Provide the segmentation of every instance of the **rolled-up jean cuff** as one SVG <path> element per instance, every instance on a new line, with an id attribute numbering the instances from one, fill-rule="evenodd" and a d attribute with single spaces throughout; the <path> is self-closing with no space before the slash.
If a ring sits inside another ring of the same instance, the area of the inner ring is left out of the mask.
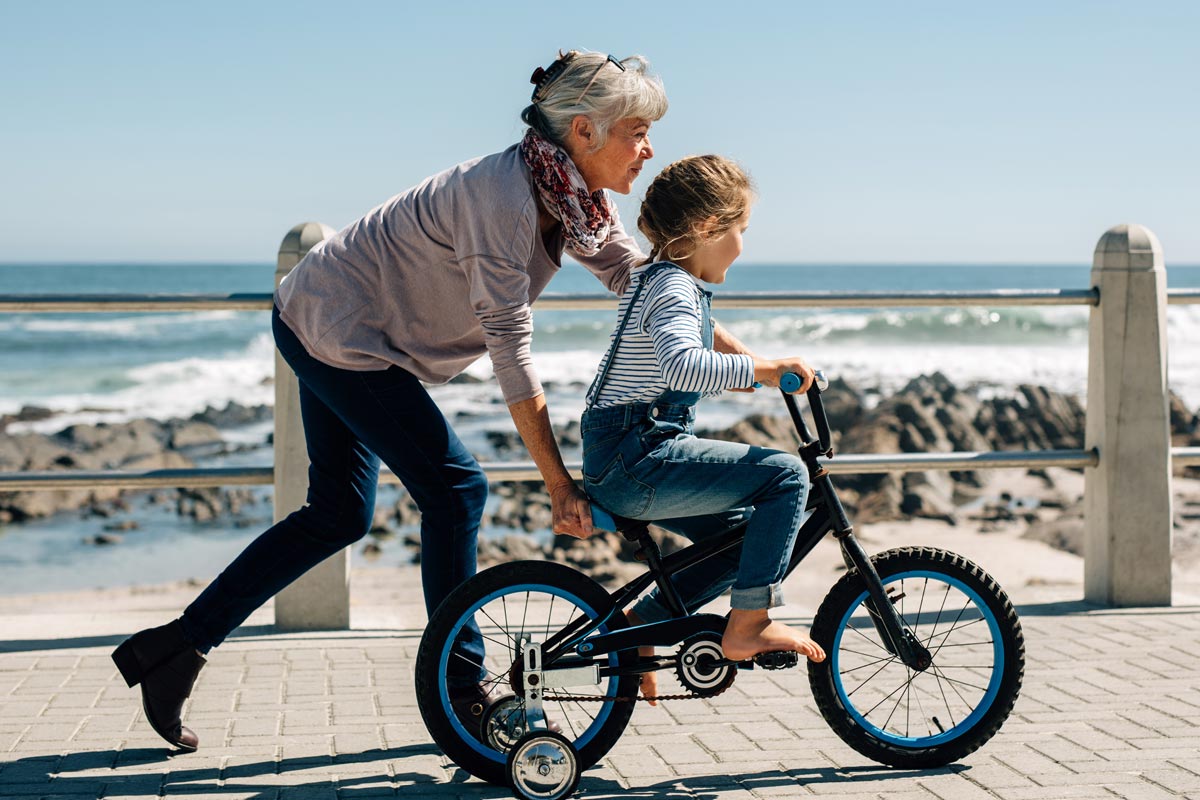
<path id="1" fill-rule="evenodd" d="M 651 595 L 647 595 L 634 604 L 631 609 L 643 623 L 654 623 L 667 620 L 672 617 L 671 613 Z"/>
<path id="2" fill-rule="evenodd" d="M 734 588 L 731 593 L 731 608 L 739 610 L 757 610 L 767 608 L 774 608 L 783 605 L 782 584 L 776 583 L 767 586 L 742 589 Z"/>

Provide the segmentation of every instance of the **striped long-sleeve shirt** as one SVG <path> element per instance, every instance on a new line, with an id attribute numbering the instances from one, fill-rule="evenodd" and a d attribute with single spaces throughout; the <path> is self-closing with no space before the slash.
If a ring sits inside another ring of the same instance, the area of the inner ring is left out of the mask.
<path id="1" fill-rule="evenodd" d="M 667 390 L 695 392 L 711 397 L 726 389 L 750 387 L 754 379 L 753 358 L 747 355 L 718 353 L 704 346 L 701 332 L 703 292 L 697 280 L 683 269 L 676 267 L 656 270 L 640 293 L 613 355 L 611 368 L 593 405 L 599 407 L 651 401 Z M 638 285 L 650 265 L 636 269 L 619 306 L 618 319 L 623 319 Z"/>

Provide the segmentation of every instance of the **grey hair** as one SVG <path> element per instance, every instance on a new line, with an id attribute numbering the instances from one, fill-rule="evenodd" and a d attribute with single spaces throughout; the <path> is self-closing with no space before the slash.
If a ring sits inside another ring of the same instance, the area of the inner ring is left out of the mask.
<path id="1" fill-rule="evenodd" d="M 608 63 L 607 54 L 585 51 L 572 51 L 574 55 L 567 64 L 563 73 L 544 88 L 537 100 L 522 110 L 521 119 L 541 135 L 560 145 L 564 145 L 572 120 L 579 115 L 585 115 L 597 129 L 597 139 L 592 149 L 599 149 L 605 144 L 611 126 L 621 119 L 633 117 L 656 121 L 666 114 L 668 104 L 664 88 L 660 79 L 648 71 L 650 63 L 639 54 L 621 60 L 624 71 Z"/>

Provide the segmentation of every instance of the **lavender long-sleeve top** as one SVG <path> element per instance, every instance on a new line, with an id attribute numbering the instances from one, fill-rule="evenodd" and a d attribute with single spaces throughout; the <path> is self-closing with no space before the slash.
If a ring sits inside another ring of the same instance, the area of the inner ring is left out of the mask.
<path id="1" fill-rule="evenodd" d="M 564 245 L 561 235 L 547 247 L 539 231 L 538 208 L 529 171 L 515 145 L 502 152 L 459 164 L 392 198 L 311 250 L 282 282 L 275 296 L 283 319 L 314 358 L 332 366 L 353 371 L 382 370 L 396 364 L 431 385 L 449 381 L 487 351 L 507 404 L 535 397 L 543 391 L 532 367 L 530 348 L 533 327 L 531 305 L 559 269 Z M 614 214 L 614 223 L 600 251 L 592 257 L 571 254 L 614 293 L 624 293 L 631 268 L 645 258 Z"/>

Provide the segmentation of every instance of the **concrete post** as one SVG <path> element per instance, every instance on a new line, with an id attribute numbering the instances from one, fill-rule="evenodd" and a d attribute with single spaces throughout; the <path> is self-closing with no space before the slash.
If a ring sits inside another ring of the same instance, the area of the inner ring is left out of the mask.
<path id="1" fill-rule="evenodd" d="M 1167 377 L 1166 278 L 1161 246 L 1153 233 L 1140 225 L 1120 225 L 1103 234 L 1095 250 L 1091 280 L 1099 292 L 1099 305 L 1092 309 L 1089 324 L 1089 359 L 1086 431 L 1086 447 L 1098 449 L 1099 465 L 1087 471 L 1085 489 L 1085 600 L 1117 606 L 1166 606 L 1171 604 L 1171 565 L 1172 511 Z"/>
<path id="2" fill-rule="evenodd" d="M 277 594 L 275 602 L 275 621 L 278 628 L 285 630 L 349 629 L 350 560 L 347 548 L 327 559 Z M 304 505 L 307 494 L 309 464 L 301 418 L 297 378 L 276 350 L 275 359 L 274 461 L 274 518 L 277 522 Z M 297 225 L 284 237 L 278 252 L 276 286 L 314 246 L 335 232 L 324 224 L 308 222 Z"/>

